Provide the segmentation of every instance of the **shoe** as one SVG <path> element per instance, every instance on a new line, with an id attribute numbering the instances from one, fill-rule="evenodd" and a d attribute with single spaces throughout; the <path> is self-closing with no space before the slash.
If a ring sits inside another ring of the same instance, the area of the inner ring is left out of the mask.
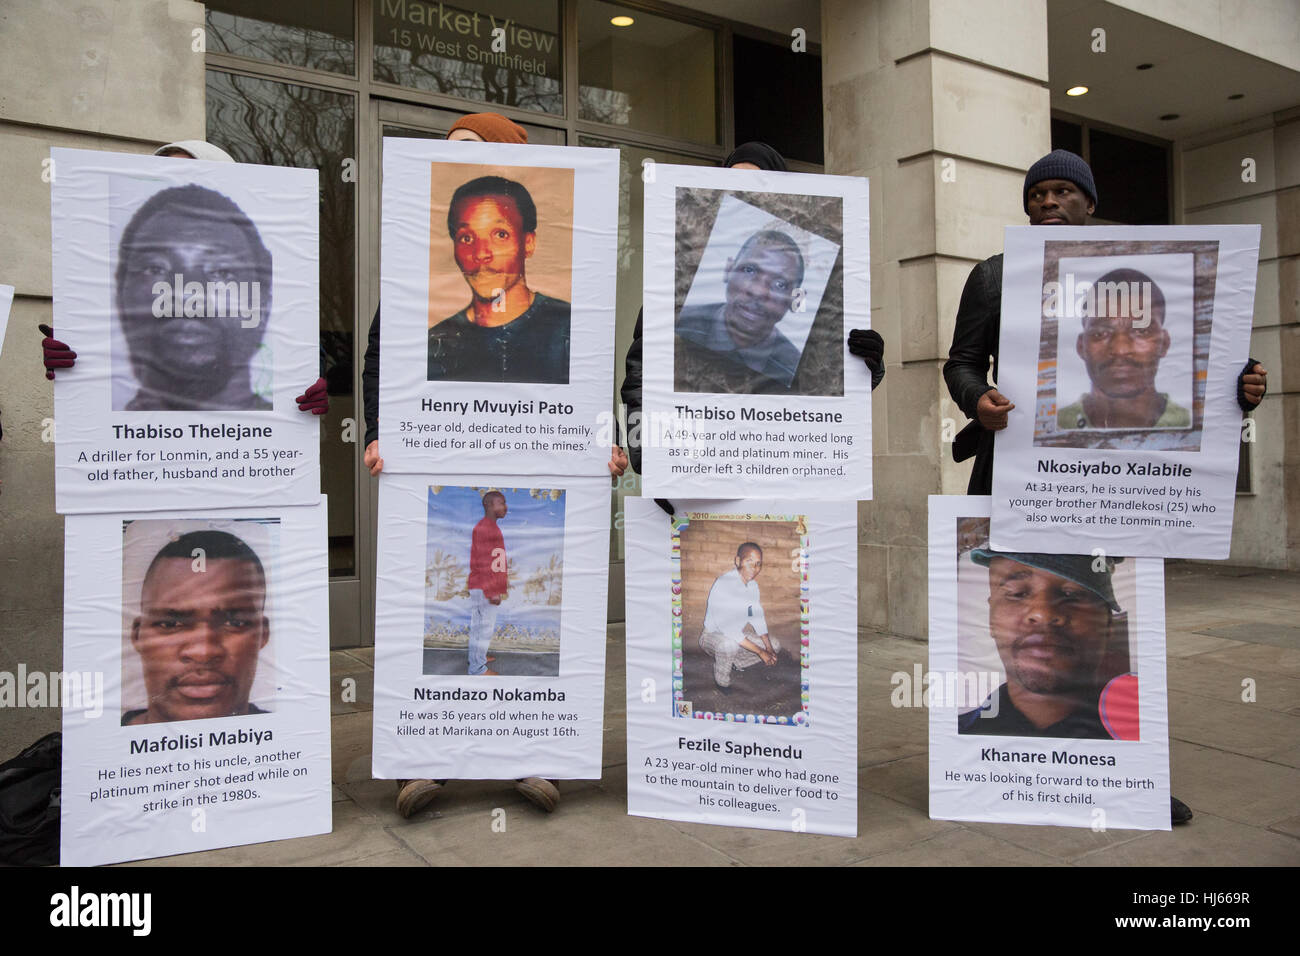
<path id="1" fill-rule="evenodd" d="M 535 805 L 549 813 L 554 811 L 560 799 L 560 794 L 555 784 L 551 781 L 538 777 L 528 777 L 516 781 L 515 789 Z"/>
<path id="2" fill-rule="evenodd" d="M 489 676 L 499 676 L 499 673 L 489 668 L 486 668 L 482 675 Z"/>
<path id="3" fill-rule="evenodd" d="M 1193 813 L 1189 807 L 1179 799 L 1171 796 L 1171 821 L 1172 825 L 1180 825 L 1188 823 L 1193 817 Z"/>
<path id="4" fill-rule="evenodd" d="M 488 655 L 485 659 L 485 663 L 493 663 L 498 659 L 492 655 Z"/>
<path id="5" fill-rule="evenodd" d="M 398 781 L 399 787 L 396 804 L 398 813 L 404 818 L 408 818 L 429 804 L 443 787 L 443 782 L 425 779 L 414 779 L 416 780 Z"/>
<path id="6" fill-rule="evenodd" d="M 718 684 L 715 680 L 715 686 L 716 690 L 725 696 L 729 696 L 731 692 L 731 687 Z"/>

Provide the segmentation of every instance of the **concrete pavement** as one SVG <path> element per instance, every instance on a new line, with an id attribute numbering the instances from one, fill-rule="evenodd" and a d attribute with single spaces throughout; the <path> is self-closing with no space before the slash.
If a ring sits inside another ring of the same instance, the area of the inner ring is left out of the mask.
<path id="1" fill-rule="evenodd" d="M 373 649 L 340 650 L 332 655 L 333 688 L 345 677 L 355 677 L 359 700 L 333 703 L 334 831 L 327 835 L 172 857 L 136 865 L 350 865 L 371 866 L 523 864 L 622 865 L 1074 865 L 1300 865 L 1300 573 L 1175 563 L 1167 565 L 1167 641 L 1173 792 L 1193 808 L 1195 820 L 1170 832 L 1113 831 L 933 821 L 927 815 L 927 711 L 890 706 L 890 674 L 926 664 L 926 644 L 878 633 L 861 633 L 859 661 L 859 835 L 856 839 L 656 821 L 626 815 L 626 794 L 623 626 L 609 626 L 603 775 L 600 781 L 560 783 L 563 800 L 553 816 L 533 808 L 505 781 L 452 782 L 428 809 L 405 821 L 396 814 L 394 783 L 370 779 Z M 506 832 L 493 832 L 493 810 L 505 809 Z M 1254 680 L 1255 702 L 1242 702 L 1243 679 Z"/>

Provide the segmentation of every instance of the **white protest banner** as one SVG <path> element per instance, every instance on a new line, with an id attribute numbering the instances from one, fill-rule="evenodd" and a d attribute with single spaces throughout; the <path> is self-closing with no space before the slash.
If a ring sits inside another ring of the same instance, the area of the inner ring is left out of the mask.
<path id="1" fill-rule="evenodd" d="M 331 828 L 331 795 L 326 506 L 320 496 L 316 506 L 275 509 L 71 516 L 66 520 L 61 860 L 64 865 L 95 865 L 324 833 Z M 72 681 L 80 682 L 82 693 L 68 692 Z"/>
<path id="2" fill-rule="evenodd" d="M 645 494 L 732 498 L 741 484 L 754 495 L 871 499 L 871 375 L 862 360 L 847 353 L 848 330 L 870 327 L 868 183 L 860 178 L 656 164 L 645 188 L 644 331 L 644 403 L 641 421 L 628 423 L 630 439 L 642 443 Z"/>
<path id="3" fill-rule="evenodd" d="M 319 421 L 298 411 L 294 399 L 318 378 L 317 171 L 65 149 L 53 149 L 57 173 L 52 185 L 53 313 L 56 336 L 78 354 L 75 368 L 60 371 L 55 381 L 57 510 L 65 513 L 314 504 L 319 496 Z"/>
<path id="4" fill-rule="evenodd" d="M 0 348 L 2 348 L 9 318 L 14 292 L 14 286 L 0 284 Z"/>
<path id="5" fill-rule="evenodd" d="M 909 688 L 896 684 L 895 703 L 930 708 L 930 817 L 941 819 L 1127 829 L 1170 829 L 1170 814 L 1163 563 L 1160 559 L 1111 557 L 1100 552 L 1078 555 L 993 551 L 989 545 L 989 497 L 931 496 L 929 512 L 929 673 Z"/>
<path id="6" fill-rule="evenodd" d="M 379 428 L 386 473 L 603 475 L 613 439 L 609 403 L 612 385 L 618 194 L 617 150 L 384 138 L 382 216 L 382 336 Z"/>
<path id="7" fill-rule="evenodd" d="M 389 474 L 386 469 L 380 481 L 379 524 L 385 531 L 377 567 L 373 773 L 376 778 L 510 779 L 536 775 L 554 779 L 597 779 L 601 769 L 608 557 L 609 479 L 532 477 L 527 487 L 481 476 L 437 477 Z"/>
<path id="8" fill-rule="evenodd" d="M 627 498 L 627 761 L 629 814 L 719 825 L 855 836 L 857 831 L 856 511 L 832 504 L 762 500 L 674 501 L 676 515 L 671 519 L 648 498 Z"/>
<path id="9" fill-rule="evenodd" d="M 1239 444 L 1246 437 L 1236 387 L 1249 349 L 1260 226 L 1091 227 L 1013 227 L 1006 230 L 998 389 L 1017 406 L 995 440 L 992 541 L 1000 549 L 1052 552 L 1071 551 L 1083 540 L 1117 554 L 1163 557 L 1227 558 L 1230 547 Z"/>

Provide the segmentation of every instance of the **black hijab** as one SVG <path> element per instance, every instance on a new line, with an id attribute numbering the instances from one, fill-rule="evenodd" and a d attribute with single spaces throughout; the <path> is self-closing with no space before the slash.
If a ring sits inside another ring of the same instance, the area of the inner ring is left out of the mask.
<path id="1" fill-rule="evenodd" d="M 728 168 L 740 162 L 747 162 L 752 163 L 763 170 L 774 171 L 788 171 L 785 161 L 778 151 L 769 145 L 759 142 L 748 142 L 737 147 L 727 156 L 722 165 Z"/>

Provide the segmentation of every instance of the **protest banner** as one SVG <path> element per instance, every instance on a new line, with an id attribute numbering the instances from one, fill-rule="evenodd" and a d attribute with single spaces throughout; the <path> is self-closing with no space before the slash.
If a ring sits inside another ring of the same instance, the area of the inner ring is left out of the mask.
<path id="1" fill-rule="evenodd" d="M 66 521 L 61 856 L 63 865 L 94 865 L 329 832 L 331 824 L 326 507 L 320 497 L 316 506 L 249 510 L 69 516 Z"/>
<path id="2" fill-rule="evenodd" d="M 1246 437 L 1236 386 L 1249 350 L 1260 226 L 1224 226 L 1007 228 L 997 388 L 1017 406 L 996 438 L 991 542 L 1000 549 L 1051 552 L 1078 550 L 1080 540 L 1120 555 L 1225 559 L 1229 554 L 1240 442 Z"/>
<path id="3" fill-rule="evenodd" d="M 76 364 L 55 378 L 56 506 L 60 514 L 315 504 L 319 494 L 319 421 L 298 411 L 294 398 L 318 378 L 317 171 L 65 149 L 53 149 L 57 175 L 52 186 L 53 314 L 57 336 L 78 354 Z"/>
<path id="4" fill-rule="evenodd" d="M 386 473 L 602 475 L 614 437 L 608 406 L 612 382 L 617 231 L 618 153 L 604 149 L 385 138 L 382 213 L 382 337 L 379 428 Z"/>
<path id="5" fill-rule="evenodd" d="M 627 498 L 627 742 L 628 804 L 631 815 L 735 826 L 855 836 L 857 831 L 857 728 L 856 545 L 854 510 L 818 502 L 676 500 L 672 519 L 647 498 Z"/>
<path id="6" fill-rule="evenodd" d="M 373 773 L 378 778 L 487 779 L 541 776 L 553 779 L 593 779 L 601 777 L 608 544 L 608 480 L 531 476 L 529 487 L 481 476 L 389 475 L 386 470 L 380 485 L 379 524 L 386 530 L 377 570 Z"/>
<path id="7" fill-rule="evenodd" d="M 755 495 L 871 498 L 871 375 L 863 362 L 847 354 L 847 332 L 870 327 L 868 183 L 860 178 L 656 164 L 645 188 L 644 326 L 644 403 L 641 421 L 627 424 L 643 448 L 645 493 L 734 498 L 741 483 Z"/>
<path id="8" fill-rule="evenodd" d="M 912 704 L 928 706 L 930 721 L 930 817 L 940 819 L 1133 829 L 1169 829 L 1170 811 L 1163 568 L 1161 559 L 1113 557 L 1100 551 L 1078 555 L 995 551 L 989 544 L 989 497 L 931 496 L 929 526 L 929 672 L 911 685 Z"/>

